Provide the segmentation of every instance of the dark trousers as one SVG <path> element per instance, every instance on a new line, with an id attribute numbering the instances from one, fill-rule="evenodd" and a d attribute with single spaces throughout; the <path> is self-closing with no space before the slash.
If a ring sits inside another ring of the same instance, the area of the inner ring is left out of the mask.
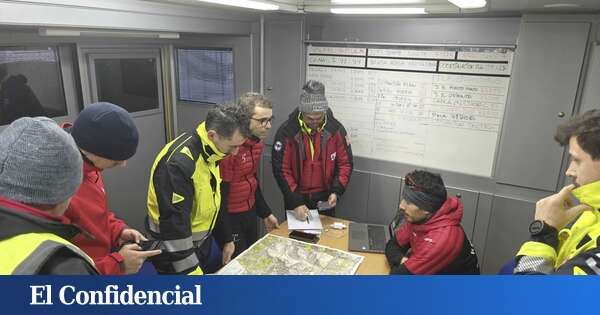
<path id="1" fill-rule="evenodd" d="M 322 201 L 327 201 L 331 193 L 326 191 L 322 191 L 324 192 L 318 192 L 314 193 L 306 194 L 303 195 L 305 203 L 306 206 L 310 209 L 317 209 L 317 202 Z M 325 215 L 333 217 L 335 217 L 335 207 L 330 209 L 322 211 L 319 211 L 319 213 Z"/>
<path id="2" fill-rule="evenodd" d="M 232 258 L 237 257 L 242 252 L 248 248 L 257 241 L 258 235 L 257 216 L 255 210 L 244 211 L 246 212 L 234 213 L 229 213 L 232 232 L 235 245 L 235 250 Z"/>

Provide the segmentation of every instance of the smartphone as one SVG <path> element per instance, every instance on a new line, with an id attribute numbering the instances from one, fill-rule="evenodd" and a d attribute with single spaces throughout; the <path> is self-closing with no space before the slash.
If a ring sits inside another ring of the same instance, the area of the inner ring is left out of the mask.
<path id="1" fill-rule="evenodd" d="M 138 243 L 139 247 L 140 246 L 142 251 L 149 251 L 154 250 L 161 249 L 162 245 L 162 241 L 160 240 L 153 240 L 143 241 L 143 240 Z"/>
<path id="2" fill-rule="evenodd" d="M 317 243 L 319 240 L 319 236 L 315 234 L 301 232 L 296 230 L 293 231 L 288 234 L 290 238 L 305 242 L 312 243 Z"/>
<path id="3" fill-rule="evenodd" d="M 317 204 L 317 209 L 320 211 L 327 210 L 333 208 L 329 203 L 328 201 L 318 201 Z"/>

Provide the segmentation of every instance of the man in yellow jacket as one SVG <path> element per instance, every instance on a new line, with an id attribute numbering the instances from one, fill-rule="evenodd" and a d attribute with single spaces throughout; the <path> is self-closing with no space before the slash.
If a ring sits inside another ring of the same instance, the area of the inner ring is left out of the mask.
<path id="1" fill-rule="evenodd" d="M 153 238 L 162 241 L 162 254 L 151 260 L 157 271 L 162 274 L 180 274 L 201 275 L 207 264 L 213 236 L 221 248 L 224 265 L 230 260 L 235 248 L 229 224 L 227 210 L 221 210 L 222 196 L 227 196 L 226 192 L 222 192 L 221 179 L 218 162 L 229 154 L 235 154 L 248 137 L 248 117 L 241 107 L 232 105 L 210 109 L 205 120 L 192 132 L 184 133 L 168 144 L 159 153 L 152 167 L 148 195 L 148 211 L 147 228 Z"/>
<path id="2" fill-rule="evenodd" d="M 577 275 L 600 274 L 600 248 L 598 244 L 600 233 L 600 110 L 591 110 L 573 118 L 569 122 L 559 126 L 555 138 L 561 145 L 568 145 L 571 159 L 566 175 L 572 179 L 573 183 L 563 188 L 557 193 L 538 201 L 536 205 L 535 219 L 530 226 L 531 239 L 523 244 L 516 257 L 516 266 L 513 273 L 520 274 L 572 274 Z M 580 205 L 574 205 L 571 200 L 572 195 L 579 201 Z M 574 222 L 570 227 L 566 227 L 570 222 Z"/>

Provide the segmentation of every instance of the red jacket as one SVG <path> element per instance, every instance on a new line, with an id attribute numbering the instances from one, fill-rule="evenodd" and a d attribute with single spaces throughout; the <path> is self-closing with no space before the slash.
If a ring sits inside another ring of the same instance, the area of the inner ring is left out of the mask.
<path id="1" fill-rule="evenodd" d="M 271 214 L 271 211 L 264 201 L 256 175 L 259 167 L 262 153 L 265 144 L 256 137 L 250 137 L 240 146 L 237 154 L 228 156 L 219 163 L 222 180 L 228 184 L 227 203 L 229 213 L 240 213 L 255 209 L 259 215 L 263 218 Z"/>
<path id="2" fill-rule="evenodd" d="M 347 187 L 353 168 L 353 158 L 348 135 L 342 124 L 335 119 L 331 111 L 327 111 L 327 120 L 323 130 L 311 136 L 314 147 L 314 156 L 310 154 L 309 136 L 301 130 L 298 118 L 300 112 L 296 110 L 290 114 L 289 119 L 280 126 L 276 134 L 272 152 L 272 161 L 273 173 L 284 196 L 285 205 L 286 209 L 292 209 L 305 203 L 303 195 L 312 193 L 321 192 L 335 193 L 341 196 Z"/>
<path id="3" fill-rule="evenodd" d="M 478 271 L 477 259 L 472 246 L 466 236 L 460 223 L 463 213 L 463 205 L 457 197 L 448 197 L 440 209 L 427 222 L 420 224 L 413 224 L 406 221 L 396 232 L 396 241 L 401 248 L 410 249 L 410 254 L 404 265 L 412 274 L 437 274 L 441 273 L 458 274 L 469 274 Z"/>
<path id="4" fill-rule="evenodd" d="M 117 252 L 111 251 L 119 245 L 119 238 L 126 225 L 122 220 L 116 218 L 113 212 L 108 210 L 105 190 L 100 170 L 84 159 L 83 169 L 84 177 L 80 188 L 72 199 L 65 215 L 74 224 L 93 235 L 95 240 L 80 234 L 71 241 L 93 258 L 97 268 L 101 274 L 108 275 L 115 275 L 122 274 L 119 263 L 123 261 L 123 257 Z"/>

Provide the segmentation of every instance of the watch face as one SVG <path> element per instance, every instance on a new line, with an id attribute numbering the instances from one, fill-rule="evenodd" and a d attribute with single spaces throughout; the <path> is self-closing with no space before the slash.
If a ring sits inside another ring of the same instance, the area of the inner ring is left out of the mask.
<path id="1" fill-rule="evenodd" d="M 541 232 L 544 226 L 544 225 L 543 221 L 539 220 L 534 220 L 530 225 L 529 230 L 531 234 L 535 235 Z"/>

